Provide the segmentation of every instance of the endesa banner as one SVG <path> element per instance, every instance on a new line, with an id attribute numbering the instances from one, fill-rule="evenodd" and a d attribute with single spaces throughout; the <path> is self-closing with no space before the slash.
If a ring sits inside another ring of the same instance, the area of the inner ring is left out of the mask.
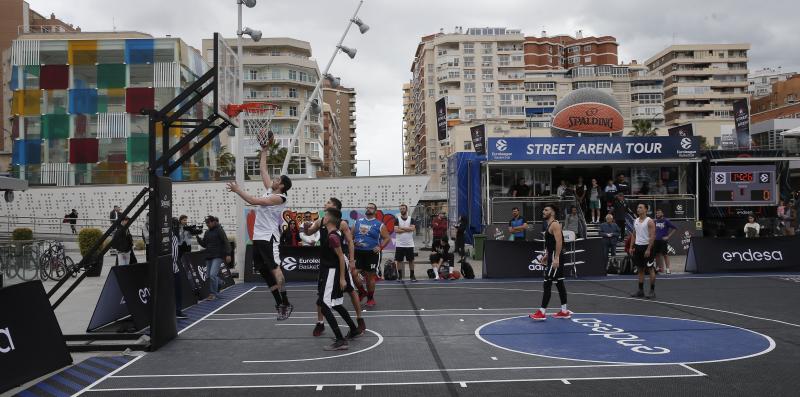
<path id="1" fill-rule="evenodd" d="M 690 272 L 703 273 L 742 271 L 800 271 L 800 247 L 797 243 L 797 237 L 776 237 L 747 239 L 739 238 L 735 239 L 725 238 L 692 238 L 686 263 L 686 270 Z"/>
<path id="2" fill-rule="evenodd" d="M 569 138 L 489 138 L 487 150 L 489 161 L 543 161 L 596 160 L 622 160 L 695 158 L 699 156 L 700 144 L 697 137 L 679 137 L 662 136 L 658 137 L 591 137 Z"/>

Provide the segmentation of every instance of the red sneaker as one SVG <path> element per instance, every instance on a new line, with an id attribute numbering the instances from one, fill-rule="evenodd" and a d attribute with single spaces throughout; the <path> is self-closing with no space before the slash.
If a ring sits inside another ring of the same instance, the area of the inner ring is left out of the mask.
<path id="1" fill-rule="evenodd" d="M 572 312 L 568 310 L 567 311 L 563 311 L 563 310 L 551 316 L 554 318 L 563 319 L 567 319 L 571 318 L 571 316 Z"/>
<path id="2" fill-rule="evenodd" d="M 545 313 L 540 310 L 538 310 L 533 314 L 529 315 L 530 318 L 536 321 L 545 321 L 546 319 L 547 318 Z"/>
<path id="3" fill-rule="evenodd" d="M 323 323 L 317 323 L 313 331 L 313 336 L 315 337 L 319 337 L 323 333 L 325 328 Z"/>
<path id="4" fill-rule="evenodd" d="M 377 304 L 376 303 L 373 297 L 372 299 L 369 299 L 366 304 L 369 307 L 373 307 Z"/>

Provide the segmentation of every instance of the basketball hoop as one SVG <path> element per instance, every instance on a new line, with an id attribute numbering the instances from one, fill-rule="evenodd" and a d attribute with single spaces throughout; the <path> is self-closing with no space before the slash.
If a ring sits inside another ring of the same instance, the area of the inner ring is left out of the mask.
<path id="1" fill-rule="evenodd" d="M 247 102 L 249 103 L 227 105 L 225 112 L 232 117 L 242 116 L 243 124 L 245 135 L 249 135 L 253 132 L 260 146 L 264 148 L 274 143 L 274 135 L 269 129 L 270 124 L 278 109 L 278 105 L 267 102 Z"/>

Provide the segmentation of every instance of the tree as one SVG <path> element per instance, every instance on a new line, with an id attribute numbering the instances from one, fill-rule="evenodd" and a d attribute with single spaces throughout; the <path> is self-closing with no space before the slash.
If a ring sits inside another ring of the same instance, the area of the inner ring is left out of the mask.
<path id="1" fill-rule="evenodd" d="M 222 176 L 229 176 L 233 173 L 234 169 L 234 165 L 236 160 L 234 155 L 228 151 L 227 147 L 223 145 L 220 149 L 217 159 L 217 169 Z"/>
<path id="2" fill-rule="evenodd" d="M 698 139 L 700 143 L 700 149 L 704 151 L 711 150 L 712 148 L 708 145 L 707 138 L 704 136 L 697 136 Z"/>
<path id="3" fill-rule="evenodd" d="M 287 149 L 280 146 L 278 142 L 276 142 L 267 145 L 264 149 L 263 147 L 257 150 L 256 154 L 256 158 L 260 158 L 262 150 L 267 150 L 267 165 L 270 170 L 266 171 L 269 172 L 273 169 L 276 168 L 280 169 L 282 166 L 287 154 Z M 289 168 L 293 170 L 293 164 L 290 163 Z"/>
<path id="4" fill-rule="evenodd" d="M 657 136 L 657 128 L 653 126 L 652 120 L 634 120 L 633 125 L 634 129 L 629 132 L 629 136 Z"/>

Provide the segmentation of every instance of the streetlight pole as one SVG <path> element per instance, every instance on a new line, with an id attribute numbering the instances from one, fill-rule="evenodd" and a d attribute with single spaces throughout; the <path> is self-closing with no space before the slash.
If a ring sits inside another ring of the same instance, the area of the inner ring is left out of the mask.
<path id="1" fill-rule="evenodd" d="M 300 116 L 294 132 L 288 143 L 287 153 L 281 170 L 281 174 L 287 174 L 289 165 L 293 152 L 294 144 L 298 137 L 310 109 L 320 90 L 323 80 L 328 73 L 333 61 L 340 50 L 347 53 L 350 58 L 355 57 L 355 50 L 342 46 L 343 42 L 353 23 L 357 23 L 361 29 L 362 33 L 366 32 L 367 27 L 357 19 L 357 15 L 364 1 L 361 0 L 358 5 L 343 34 L 338 43 L 334 52 L 328 62 L 322 74 L 319 78 L 312 93 L 309 97 Z M 322 103 L 318 103 L 318 107 L 322 108 Z"/>

